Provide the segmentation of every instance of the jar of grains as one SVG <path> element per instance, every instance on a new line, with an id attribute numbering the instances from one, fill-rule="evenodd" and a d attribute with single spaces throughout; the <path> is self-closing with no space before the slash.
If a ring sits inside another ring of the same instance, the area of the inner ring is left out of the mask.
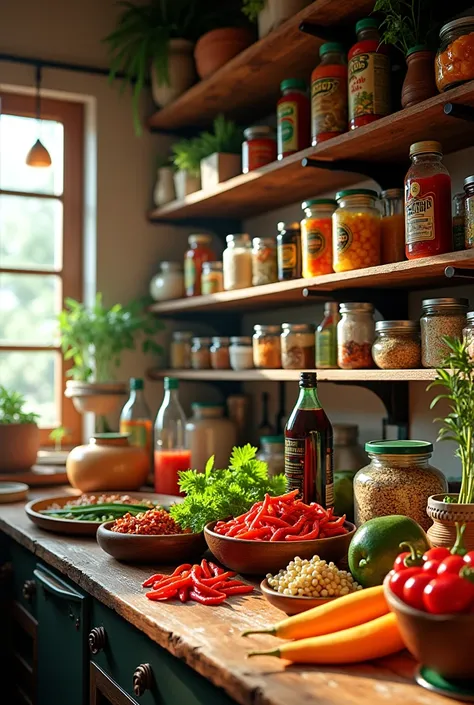
<path id="1" fill-rule="evenodd" d="M 306 216 L 301 222 L 302 277 L 306 278 L 332 273 L 332 216 L 337 206 L 335 199 L 312 199 L 303 202 L 302 207 Z"/>
<path id="2" fill-rule="evenodd" d="M 250 238 L 248 234 L 231 234 L 226 237 L 227 246 L 223 253 L 223 283 L 225 291 L 240 289 L 252 286 L 252 255 Z"/>
<path id="3" fill-rule="evenodd" d="M 202 266 L 201 283 L 201 291 L 202 295 L 207 295 L 217 293 L 223 291 L 223 263 L 219 261 L 212 261 L 210 262 L 203 262 Z"/>
<path id="4" fill-rule="evenodd" d="M 281 369 L 281 340 L 280 342 L 281 329 L 280 325 L 255 325 L 253 339 L 253 356 L 254 366 L 258 369 Z"/>
<path id="5" fill-rule="evenodd" d="M 444 360 L 449 353 L 449 349 L 443 341 L 443 336 L 448 336 L 463 339 L 463 330 L 466 324 L 466 317 L 469 301 L 465 298 L 434 298 L 422 300 L 422 315 L 420 319 L 421 331 L 421 343 L 422 363 L 423 367 L 432 368 L 442 366 Z"/>
<path id="6" fill-rule="evenodd" d="M 405 260 L 405 226 L 404 203 L 404 194 L 402 188 L 393 188 L 382 191 L 381 196 L 382 215 L 381 222 L 381 258 L 382 264 L 386 264 Z"/>
<path id="7" fill-rule="evenodd" d="M 278 281 L 277 265 L 276 242 L 274 238 L 266 237 L 267 238 L 255 237 L 252 242 L 252 281 L 253 287 Z"/>
<path id="8" fill-rule="evenodd" d="M 376 191 L 365 189 L 347 189 L 336 194 L 338 206 L 332 217 L 333 249 L 333 268 L 335 272 L 339 272 L 377 265 L 381 264 L 381 236 L 380 213 L 376 206 L 376 202 L 378 197 Z"/>
<path id="9" fill-rule="evenodd" d="M 260 168 L 276 160 L 277 158 L 277 146 L 275 130 L 269 126 L 262 125 L 250 127 L 244 130 L 244 134 L 245 140 L 242 144 L 242 172 L 245 174 L 249 172 Z"/>
<path id="10" fill-rule="evenodd" d="M 251 337 L 243 336 L 230 337 L 230 345 L 229 349 L 230 361 L 230 365 L 232 369 L 237 371 L 250 369 L 254 368 L 253 357 L 252 341 Z"/>
<path id="11" fill-rule="evenodd" d="M 375 336 L 374 308 L 371 303 L 340 303 L 340 309 L 341 319 L 338 324 L 337 329 L 338 355 L 338 366 L 343 369 L 360 369 L 373 367 L 373 363 L 371 351 Z"/>
<path id="12" fill-rule="evenodd" d="M 368 465 L 359 470 L 354 479 L 354 494 L 355 520 L 357 527 L 375 517 L 391 515 L 403 515 L 411 518 L 427 530 L 432 522 L 426 512 L 427 500 L 432 495 L 446 492 L 448 488 L 447 480 L 441 472 L 428 463 L 434 447 L 427 441 L 398 440 L 400 441 L 372 441 L 364 445 L 370 460 Z"/>
<path id="13" fill-rule="evenodd" d="M 298 370 L 315 368 L 315 335 L 314 326 L 310 324 L 297 324 L 283 323 L 282 327 L 281 342 L 281 359 L 283 369 L 294 369 Z"/>
<path id="14" fill-rule="evenodd" d="M 474 312 L 468 312 L 467 315 L 467 322 L 465 327 L 463 330 L 463 339 L 468 345 L 467 351 L 470 358 L 474 360 Z"/>
<path id="15" fill-rule="evenodd" d="M 191 342 L 193 335 L 191 332 L 185 331 L 175 331 L 172 335 L 172 340 L 170 350 L 170 360 L 171 368 L 175 370 L 191 368 Z"/>
<path id="16" fill-rule="evenodd" d="M 375 363 L 380 369 L 415 369 L 421 366 L 421 352 L 420 329 L 418 321 L 402 320 L 387 321 L 380 321 L 375 324 L 376 337 L 372 350 L 372 356 Z"/>
<path id="17" fill-rule="evenodd" d="M 465 209 L 465 218 L 464 222 L 465 226 L 465 248 L 470 249 L 474 248 L 474 174 L 465 178 L 464 182 L 465 202 L 464 201 Z"/>
<path id="18" fill-rule="evenodd" d="M 217 370 L 230 369 L 230 360 L 229 349 L 230 339 L 227 337 L 213 337 L 210 349 L 211 368 Z"/>
<path id="19" fill-rule="evenodd" d="M 191 360 L 191 367 L 196 370 L 203 370 L 211 368 L 210 350 L 211 342 L 211 338 L 207 337 L 192 337 Z"/>

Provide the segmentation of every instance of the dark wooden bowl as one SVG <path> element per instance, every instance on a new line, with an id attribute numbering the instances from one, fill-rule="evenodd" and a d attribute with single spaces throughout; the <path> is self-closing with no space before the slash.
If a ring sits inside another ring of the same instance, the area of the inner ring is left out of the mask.
<path id="1" fill-rule="evenodd" d="M 389 575 L 384 580 L 384 591 L 386 599 L 390 608 L 396 615 L 399 628 L 406 646 L 413 656 L 424 666 L 433 670 L 441 676 L 448 679 L 474 679 L 474 659 L 470 645 L 474 631 L 474 614 L 444 615 L 434 615 L 413 608 L 406 604 L 395 595 L 388 585 Z"/>
<path id="2" fill-rule="evenodd" d="M 200 557 L 206 548 L 203 533 L 193 534 L 151 535 L 125 534 L 111 531 L 110 528 L 113 522 L 108 522 L 99 526 L 97 530 L 97 542 L 102 549 L 117 560 L 134 563 L 176 564 Z"/>
<path id="3" fill-rule="evenodd" d="M 317 598 L 298 596 L 290 596 L 281 594 L 274 590 L 268 583 L 266 578 L 259 584 L 263 594 L 270 604 L 284 612 L 288 615 L 295 615 L 334 600 L 338 597 Z"/>
<path id="4" fill-rule="evenodd" d="M 223 536 L 212 531 L 217 522 L 211 522 L 204 528 L 204 535 L 209 548 L 218 561 L 230 569 L 240 573 L 247 574 L 264 575 L 268 573 L 275 573 L 286 566 L 295 556 L 308 559 L 316 555 L 323 559 L 337 563 L 346 559 L 349 545 L 352 537 L 356 530 L 355 525 L 349 522 L 345 522 L 348 533 L 344 535 L 307 541 L 278 541 L 274 542 L 245 540 Z"/>

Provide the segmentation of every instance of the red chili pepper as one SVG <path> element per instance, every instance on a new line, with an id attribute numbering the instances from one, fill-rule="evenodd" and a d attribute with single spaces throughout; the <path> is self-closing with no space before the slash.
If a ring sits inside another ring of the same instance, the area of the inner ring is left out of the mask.
<path id="1" fill-rule="evenodd" d="M 448 573 L 459 575 L 460 570 L 466 565 L 463 556 L 459 555 L 451 555 L 446 558 L 440 562 L 437 572 L 438 575 L 442 575 Z"/>
<path id="2" fill-rule="evenodd" d="M 223 583 L 226 587 L 239 586 L 247 584 L 239 580 L 227 580 L 227 581 Z"/>
<path id="3" fill-rule="evenodd" d="M 183 603 L 188 602 L 189 598 L 190 587 L 186 586 L 178 589 L 178 596 L 179 600 Z"/>
<path id="4" fill-rule="evenodd" d="M 243 594 L 247 594 L 253 592 L 254 588 L 252 585 L 248 585 L 232 586 L 225 586 L 221 588 L 221 592 L 227 596 Z"/>
<path id="5" fill-rule="evenodd" d="M 451 553 L 447 548 L 443 547 L 434 547 L 425 552 L 422 559 L 426 562 L 432 560 L 441 561 L 448 557 Z"/>
<path id="6" fill-rule="evenodd" d="M 262 522 L 273 525 L 277 527 L 280 527 L 287 528 L 291 526 L 290 524 L 282 519 L 275 516 L 270 516 L 268 513 L 266 516 L 262 518 Z"/>
<path id="7" fill-rule="evenodd" d="M 272 532 L 266 527 L 262 527 L 260 528 L 252 529 L 241 534 L 239 534 L 237 538 L 244 540 L 251 540 L 261 538 L 266 535 Z"/>
<path id="8" fill-rule="evenodd" d="M 150 577 L 142 583 L 142 587 L 149 587 L 153 586 L 154 583 L 160 580 L 164 577 L 163 574 L 155 574 Z"/>
<path id="9" fill-rule="evenodd" d="M 222 567 L 218 565 L 213 562 L 209 561 L 208 564 L 211 570 L 215 576 L 224 574 L 226 572 L 225 568 Z"/>
<path id="10" fill-rule="evenodd" d="M 238 573 L 231 571 L 227 571 L 219 575 L 216 575 L 210 578 L 202 578 L 201 580 L 204 585 L 212 586 L 219 582 L 226 580 L 229 578 L 234 577 Z"/>
<path id="11" fill-rule="evenodd" d="M 261 518 L 266 514 L 270 499 L 270 495 L 266 492 L 264 500 L 261 507 L 255 517 L 252 521 L 249 527 L 251 530 L 260 527 Z"/>
<path id="12" fill-rule="evenodd" d="M 275 501 L 278 500 L 278 502 L 288 502 L 295 498 L 298 494 L 298 490 L 294 490 L 282 495 L 278 496 L 280 497 L 275 498 Z"/>
<path id="13" fill-rule="evenodd" d="M 188 577 L 191 571 L 184 571 L 181 576 L 179 575 L 175 575 L 167 577 L 163 577 L 163 579 L 154 583 L 153 589 L 158 589 L 170 584 L 174 584 L 174 583 L 182 578 Z"/>
<path id="14" fill-rule="evenodd" d="M 398 571 L 407 569 L 411 567 L 419 567 L 423 566 L 424 560 L 424 555 L 417 551 L 411 543 L 407 542 L 403 542 L 398 545 L 400 549 L 406 548 L 408 551 L 399 554 L 395 560 L 394 565 L 394 570 Z"/>
<path id="15" fill-rule="evenodd" d="M 201 593 L 194 589 L 189 592 L 191 599 L 201 604 L 206 605 L 220 605 L 226 600 L 227 596 L 222 593 L 220 597 L 216 597 L 206 596 L 202 595 Z"/>
<path id="16" fill-rule="evenodd" d="M 155 590 L 146 594 L 151 599 L 150 595 L 154 596 L 161 597 L 172 591 L 175 595 L 179 588 L 192 585 L 191 577 L 187 576 L 182 578 L 177 577 L 175 581 L 169 584 L 163 586 L 161 585 Z"/>
<path id="17" fill-rule="evenodd" d="M 420 610 L 425 611 L 424 601 L 423 598 L 424 590 L 428 583 L 433 579 L 431 575 L 422 570 L 418 574 L 411 577 L 405 582 L 402 593 L 403 601 L 414 608 Z"/>
<path id="18" fill-rule="evenodd" d="M 426 561 L 425 561 L 422 567 L 422 571 L 425 572 L 433 577 L 437 574 L 437 571 L 440 564 L 440 561 L 435 559 L 431 559 Z"/>
<path id="19" fill-rule="evenodd" d="M 195 570 L 199 566 L 194 566 L 191 572 L 191 579 L 193 586 L 199 590 L 203 594 L 209 596 L 213 596 L 215 597 L 220 595 L 219 591 L 201 582 L 200 574 Z"/>
<path id="20" fill-rule="evenodd" d="M 347 530 L 343 527 L 336 528 L 327 530 L 325 526 L 321 531 L 320 534 L 320 538 L 330 538 L 335 536 L 344 535 L 347 533 Z"/>
<path id="21" fill-rule="evenodd" d="M 243 524 L 238 524 L 234 526 L 229 530 L 231 531 L 227 531 L 225 535 L 229 537 L 233 537 L 237 534 L 242 531 L 246 531 L 247 527 L 245 523 L 241 523 Z"/>
<path id="22" fill-rule="evenodd" d="M 311 531 L 307 533 L 301 534 L 297 536 L 287 536 L 285 540 L 290 541 L 305 540 L 309 540 L 318 539 L 320 532 L 319 523 L 318 526 Z"/>
<path id="23" fill-rule="evenodd" d="M 207 561 L 203 558 L 200 565 L 202 572 L 202 576 L 205 578 L 211 578 L 212 574 L 208 565 Z"/>
<path id="24" fill-rule="evenodd" d="M 326 526 L 330 529 L 343 527 L 344 524 L 346 520 L 346 516 L 345 514 L 335 520 L 330 520 Z"/>

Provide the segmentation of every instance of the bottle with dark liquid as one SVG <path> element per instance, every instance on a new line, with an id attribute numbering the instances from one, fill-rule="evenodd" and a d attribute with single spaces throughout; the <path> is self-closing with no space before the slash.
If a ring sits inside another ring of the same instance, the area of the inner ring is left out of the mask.
<path id="1" fill-rule="evenodd" d="M 315 501 L 326 508 L 334 506 L 333 473 L 333 430 L 330 422 L 320 403 L 317 393 L 317 377 L 315 372 L 302 372 L 300 378 L 300 394 L 285 429 L 285 474 L 289 490 L 298 489 L 300 497 L 307 503 Z"/>

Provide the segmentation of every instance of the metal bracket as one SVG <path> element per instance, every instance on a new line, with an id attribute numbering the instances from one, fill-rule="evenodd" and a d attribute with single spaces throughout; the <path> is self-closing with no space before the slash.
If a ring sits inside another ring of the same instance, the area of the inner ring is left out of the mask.
<path id="1" fill-rule="evenodd" d="M 467 105 L 461 104 L 457 104 L 448 102 L 443 106 L 443 111 L 446 116 L 461 119 L 470 122 L 474 122 L 474 107 Z"/>
<path id="2" fill-rule="evenodd" d="M 303 290 L 303 296 L 310 298 L 322 298 L 339 302 L 337 303 L 356 301 L 368 302 L 373 304 L 375 309 L 387 320 L 399 320 L 408 318 L 408 293 L 404 290 L 397 290 L 396 295 L 392 289 L 367 289 L 369 288 L 353 289 L 350 288 L 332 291 L 325 294 L 316 288 L 308 288 Z"/>
<path id="3" fill-rule="evenodd" d="M 335 171 L 343 171 L 360 174 L 373 180 L 379 185 L 382 190 L 395 187 L 399 187 L 403 182 L 408 166 L 380 164 L 361 160 L 354 160 L 344 159 L 332 161 L 322 160 L 311 158 L 304 158 L 302 161 L 302 167 L 310 167 Z"/>
<path id="4" fill-rule="evenodd" d="M 451 266 L 447 266 L 444 271 L 445 277 L 449 279 L 457 278 L 462 279 L 474 279 L 474 270 L 469 269 L 465 268 L 459 268 Z"/>

